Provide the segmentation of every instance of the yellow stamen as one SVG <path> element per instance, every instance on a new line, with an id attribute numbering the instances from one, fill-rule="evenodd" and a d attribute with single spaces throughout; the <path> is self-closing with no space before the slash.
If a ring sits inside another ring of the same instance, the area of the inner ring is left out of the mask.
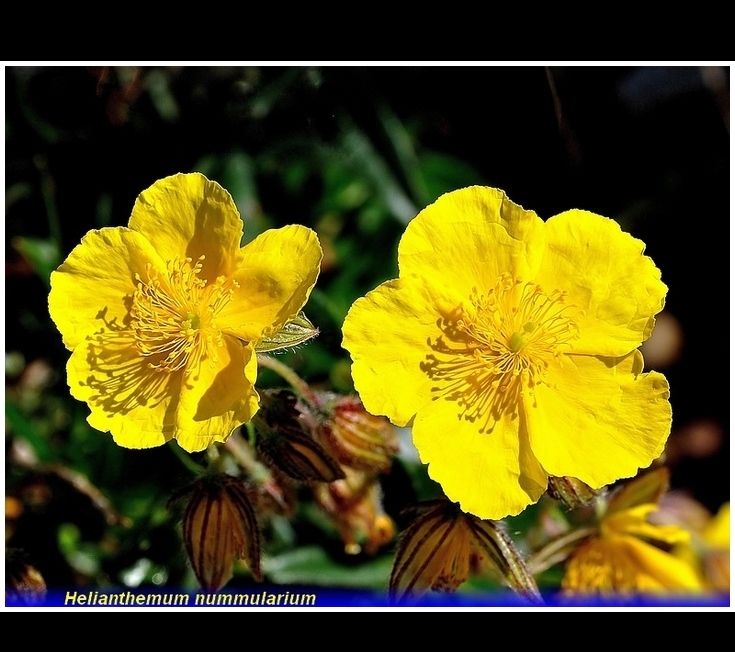
<path id="1" fill-rule="evenodd" d="M 578 336 L 576 326 L 566 313 L 565 294 L 556 290 L 548 294 L 535 284 L 518 280 L 505 273 L 485 295 L 473 289 L 468 302 L 439 324 L 445 335 L 432 346 L 438 355 L 430 355 L 424 369 L 430 377 L 444 382 L 434 389 L 447 399 L 456 401 L 462 409 L 460 416 L 471 421 L 484 419 L 481 430 L 490 429 L 504 412 L 515 413 L 522 391 L 532 393 L 535 386 L 543 382 L 549 363 L 563 352 L 565 346 Z"/>
<path id="2" fill-rule="evenodd" d="M 137 346 L 143 355 L 150 358 L 148 367 L 157 371 L 172 372 L 188 367 L 193 367 L 201 359 L 211 343 L 219 347 L 223 346 L 222 337 L 216 325 L 216 316 L 229 301 L 237 282 L 220 277 L 211 282 L 199 277 L 202 269 L 203 255 L 194 265 L 191 258 L 177 259 L 168 262 L 166 274 L 148 265 L 146 272 L 147 281 L 136 275 L 138 285 L 133 297 L 133 305 L 131 310 L 132 324 Z"/>

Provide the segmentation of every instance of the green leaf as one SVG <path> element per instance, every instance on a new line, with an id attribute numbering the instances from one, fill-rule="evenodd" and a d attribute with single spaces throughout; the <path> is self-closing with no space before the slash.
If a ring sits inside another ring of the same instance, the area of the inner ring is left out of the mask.
<path id="1" fill-rule="evenodd" d="M 51 462 L 54 458 L 54 454 L 50 446 L 31 419 L 27 416 L 12 402 L 6 399 L 5 404 L 5 408 L 6 418 L 12 430 L 19 436 L 24 438 L 32 447 L 39 461 L 44 462 Z"/>
<path id="2" fill-rule="evenodd" d="M 263 353 L 281 350 L 295 347 L 302 344 L 318 335 L 319 331 L 306 317 L 301 311 L 294 319 L 284 325 L 280 331 L 271 336 L 264 338 L 256 344 L 255 349 L 258 353 Z"/>
<path id="3" fill-rule="evenodd" d="M 348 125 L 344 130 L 342 146 L 348 155 L 348 163 L 370 181 L 376 195 L 399 222 L 406 224 L 416 215 L 418 211 L 415 204 L 403 189 L 386 163 L 366 136 L 355 127 Z"/>
<path id="4" fill-rule="evenodd" d="M 58 247 L 54 241 L 50 240 L 19 236 L 13 239 L 12 243 L 13 247 L 27 259 L 33 269 L 44 281 L 46 286 L 50 288 L 50 275 L 61 263 L 61 256 Z"/>
<path id="5" fill-rule="evenodd" d="M 387 585 L 393 561 L 392 556 L 387 555 L 376 558 L 359 565 L 343 565 L 334 560 L 319 546 L 309 546 L 300 548 L 278 556 L 268 558 L 263 561 L 263 571 L 275 584 L 302 584 L 335 587 L 366 588 L 384 589 Z"/>
<path id="6" fill-rule="evenodd" d="M 450 155 L 428 152 L 422 155 L 420 161 L 420 169 L 430 202 L 447 192 L 463 187 L 474 185 L 487 185 L 486 180 L 470 165 L 466 162 Z"/>

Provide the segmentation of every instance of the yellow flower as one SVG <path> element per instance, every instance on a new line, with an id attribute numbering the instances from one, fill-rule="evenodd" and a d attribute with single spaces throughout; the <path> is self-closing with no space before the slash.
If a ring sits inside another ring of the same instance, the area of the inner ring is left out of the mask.
<path id="1" fill-rule="evenodd" d="M 659 373 L 642 374 L 643 360 L 637 348 L 650 334 L 667 289 L 650 257 L 642 255 L 644 244 L 620 230 L 615 221 L 581 210 L 570 210 L 545 221 L 510 201 L 501 190 L 474 186 L 443 195 L 409 223 L 398 248 L 399 278 L 386 282 L 353 304 L 343 326 L 344 346 L 352 355 L 354 384 L 369 412 L 388 416 L 398 426 L 412 425 L 414 442 L 431 476 L 463 510 L 491 520 L 518 513 L 545 493 L 548 476 L 574 476 L 594 489 L 634 474 L 660 455 L 670 430 L 671 415 L 667 380 Z"/>
<path id="2" fill-rule="evenodd" d="M 698 573 L 706 589 L 717 592 L 729 592 L 730 585 L 730 502 L 723 503 L 714 517 L 708 509 L 684 492 L 676 491 L 667 494 L 661 502 L 659 510 L 653 516 L 651 520 L 656 523 L 675 525 L 685 528 L 691 535 L 691 542 L 677 546 L 672 550 L 673 554 L 690 564 Z"/>
<path id="3" fill-rule="evenodd" d="M 701 542 L 698 546 L 702 560 L 703 574 L 709 588 L 718 591 L 728 592 L 730 588 L 730 503 L 728 502 L 721 506 L 717 513 L 707 524 L 701 534 Z"/>
<path id="4" fill-rule="evenodd" d="M 690 545 L 690 534 L 679 526 L 652 523 L 649 516 L 658 510 L 656 491 L 659 487 L 663 491 L 668 480 L 668 472 L 663 468 L 634 480 L 613 498 L 600 521 L 598 532 L 576 549 L 568 561 L 561 588 L 568 594 L 588 594 L 611 595 L 655 592 L 672 594 L 702 590 L 702 584 L 694 568 L 688 561 L 673 554 L 676 547 Z"/>
<path id="5" fill-rule="evenodd" d="M 110 431 L 118 445 L 133 448 L 154 447 L 174 438 L 187 451 L 203 450 L 213 441 L 225 441 L 235 427 L 249 420 L 258 408 L 258 396 L 253 386 L 257 369 L 254 347 L 260 340 L 275 333 L 299 313 L 316 281 L 322 254 L 315 232 L 296 224 L 265 232 L 240 248 L 243 224 L 231 195 L 219 185 L 196 173 L 178 174 L 158 181 L 137 198 L 128 226 L 90 231 L 51 277 L 49 310 L 71 354 L 66 369 L 72 395 L 90 406 L 89 424 L 100 431 Z"/>

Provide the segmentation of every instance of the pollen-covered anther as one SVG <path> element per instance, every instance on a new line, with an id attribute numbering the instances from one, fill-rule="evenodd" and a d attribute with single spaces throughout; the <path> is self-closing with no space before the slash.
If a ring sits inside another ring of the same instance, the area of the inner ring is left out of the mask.
<path id="1" fill-rule="evenodd" d="M 511 278 L 505 273 L 487 294 L 482 295 L 473 289 L 468 307 L 464 311 L 464 318 L 458 322 L 458 328 L 469 336 L 473 349 L 473 358 L 484 363 L 488 382 L 505 391 L 515 378 L 521 377 L 532 386 L 542 381 L 549 359 L 560 353 L 560 348 L 577 337 L 577 327 L 564 313 L 566 309 L 564 292 L 554 291 L 547 294 L 536 284 Z"/>
<path id="2" fill-rule="evenodd" d="M 220 348 L 225 344 L 215 321 L 216 316 L 231 299 L 237 284 L 221 276 L 210 283 L 200 277 L 204 256 L 200 256 L 196 263 L 190 257 L 168 260 L 165 273 L 148 264 L 146 271 L 147 281 L 136 274 L 137 288 L 133 295 L 133 305 L 131 310 L 132 324 L 137 346 L 143 356 L 149 357 L 148 368 L 169 373 L 192 366 L 202 358 L 204 352 L 212 346 Z M 211 362 L 217 362 L 213 356 Z"/>
<path id="3" fill-rule="evenodd" d="M 462 416 L 472 421 L 482 419 L 481 430 L 485 430 L 501 412 L 514 412 L 523 391 L 532 394 L 537 385 L 544 382 L 549 363 L 563 352 L 568 351 L 570 342 L 578 337 L 577 327 L 566 314 L 565 294 L 559 291 L 545 292 L 536 284 L 502 274 L 493 287 L 483 294 L 473 287 L 468 301 L 461 306 L 455 319 L 447 321 L 447 335 L 462 348 L 452 347 L 453 361 L 438 361 L 433 371 L 434 377 L 445 382 L 439 389 L 448 400 L 456 400 L 462 408 Z"/>

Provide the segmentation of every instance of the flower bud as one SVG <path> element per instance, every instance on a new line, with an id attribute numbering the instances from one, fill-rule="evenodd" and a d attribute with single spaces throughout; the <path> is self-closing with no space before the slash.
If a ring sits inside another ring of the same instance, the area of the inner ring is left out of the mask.
<path id="1" fill-rule="evenodd" d="M 387 418 L 370 414 L 365 409 L 360 399 L 354 396 L 344 396 L 323 392 L 316 395 L 320 403 L 317 407 L 319 413 L 315 418 L 315 430 L 319 438 L 340 462 L 354 468 L 380 473 L 388 472 L 393 457 L 399 450 L 398 439 L 394 428 Z"/>
<path id="2" fill-rule="evenodd" d="M 260 540 L 256 516 L 242 480 L 223 474 L 201 476 L 188 490 L 190 497 L 183 517 L 183 538 L 188 557 L 200 585 L 208 591 L 219 591 L 232 577 L 235 558 L 245 560 L 254 578 L 262 582 L 262 573 L 260 567 Z"/>
<path id="3" fill-rule="evenodd" d="M 570 509 L 575 509 L 591 503 L 597 495 L 597 492 L 581 481 L 572 477 L 563 477 L 549 476 L 547 493 L 554 499 L 562 502 Z"/>
<path id="4" fill-rule="evenodd" d="M 285 390 L 262 392 L 260 408 L 252 420 L 257 431 L 256 450 L 267 461 L 294 479 L 304 482 L 316 481 L 321 482 L 331 482 L 345 476 L 339 464 L 326 449 L 314 439 L 296 407 L 296 396 Z"/>
<path id="5" fill-rule="evenodd" d="M 383 511 L 380 487 L 375 478 L 361 471 L 346 467 L 346 477 L 327 484 L 319 484 L 314 487 L 314 494 L 316 502 L 330 517 L 338 529 L 345 546 L 345 552 L 349 554 L 358 554 L 363 551 L 369 555 L 374 555 L 383 546 L 390 542 L 396 534 L 392 520 Z"/>
<path id="6" fill-rule="evenodd" d="M 27 556 L 23 551 L 16 549 L 6 549 L 5 562 L 5 589 L 7 606 L 30 606 L 42 603 L 46 595 L 46 584 L 40 572 L 28 562 Z"/>
<path id="7" fill-rule="evenodd" d="M 542 602 L 536 584 L 511 540 L 496 523 L 462 512 L 459 506 L 446 500 L 440 499 L 419 505 L 415 511 L 416 517 L 402 535 L 399 542 L 390 579 L 390 593 L 395 601 L 400 602 L 421 596 L 430 590 L 452 592 L 468 579 L 472 562 L 480 566 L 486 565 L 498 572 L 505 582 L 517 593 L 532 602 Z"/>

